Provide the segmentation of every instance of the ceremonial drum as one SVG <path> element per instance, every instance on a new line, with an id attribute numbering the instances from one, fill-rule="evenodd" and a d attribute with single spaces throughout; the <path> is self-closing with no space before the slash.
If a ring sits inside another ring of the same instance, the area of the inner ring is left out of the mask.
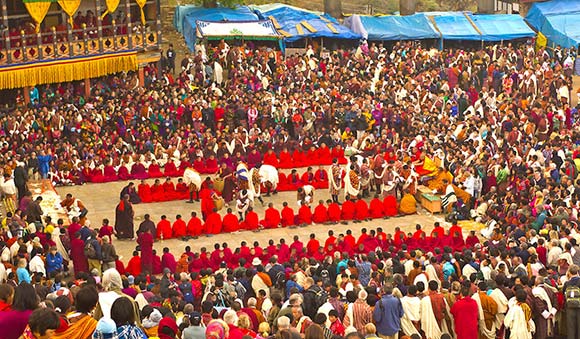
<path id="1" fill-rule="evenodd" d="M 213 199 L 215 207 L 216 207 L 217 211 L 219 211 L 223 208 L 225 204 L 225 200 L 221 197 L 220 197 Z"/>
<path id="2" fill-rule="evenodd" d="M 223 178 L 220 178 L 218 177 L 214 179 L 214 188 L 216 192 L 222 193 L 224 188 L 224 182 Z"/>
<path id="3" fill-rule="evenodd" d="M 264 183 L 269 183 L 272 185 L 271 189 L 275 190 L 278 184 L 279 178 L 278 174 L 278 170 L 273 166 L 269 165 L 262 165 L 259 170 L 259 174 L 261 178 L 261 182 Z"/>
<path id="4" fill-rule="evenodd" d="M 202 180 L 200 174 L 194 169 L 190 168 L 186 168 L 183 175 L 184 182 L 189 186 L 191 191 L 196 190 L 194 191 L 199 191 L 201 187 Z M 195 188 L 194 190 L 192 186 L 196 187 Z"/>

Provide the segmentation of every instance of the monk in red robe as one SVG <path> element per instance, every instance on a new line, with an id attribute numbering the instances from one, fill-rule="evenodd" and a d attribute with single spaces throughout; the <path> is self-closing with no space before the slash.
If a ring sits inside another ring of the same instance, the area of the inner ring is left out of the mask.
<path id="1" fill-rule="evenodd" d="M 351 201 L 349 196 L 347 196 L 345 202 L 342 204 L 341 219 L 346 221 L 349 220 L 353 220 L 355 215 L 355 202 Z"/>
<path id="2" fill-rule="evenodd" d="M 399 248 L 407 239 L 405 232 L 401 231 L 402 230 L 398 227 L 395 228 L 394 238 L 393 242 L 396 247 Z"/>
<path id="3" fill-rule="evenodd" d="M 213 154 L 206 160 L 205 165 L 206 169 L 206 173 L 210 174 L 214 174 L 218 172 L 219 168 L 217 160 Z"/>
<path id="4" fill-rule="evenodd" d="M 264 228 L 268 229 L 275 228 L 279 226 L 281 222 L 281 218 L 280 213 L 278 210 L 273 207 L 273 203 L 269 203 L 267 208 L 265 212 L 265 218 L 260 223 Z"/>
<path id="5" fill-rule="evenodd" d="M 131 177 L 129 171 L 126 166 L 120 166 L 119 170 L 118 171 L 118 176 L 119 180 L 129 180 Z"/>
<path id="6" fill-rule="evenodd" d="M 197 217 L 197 213 L 195 212 L 191 212 L 191 217 L 187 224 L 186 231 L 188 236 L 197 237 L 201 235 L 202 233 L 202 224 L 201 220 Z"/>
<path id="7" fill-rule="evenodd" d="M 167 177 L 171 177 L 178 176 L 179 173 L 178 172 L 174 162 L 170 159 L 171 160 L 168 160 L 164 167 L 164 176 Z"/>
<path id="8" fill-rule="evenodd" d="M 328 220 L 327 209 L 325 205 L 323 200 L 320 200 L 318 206 L 316 206 L 313 214 L 312 221 L 315 223 L 322 224 L 327 222 Z"/>
<path id="9" fill-rule="evenodd" d="M 473 248 L 476 244 L 480 244 L 480 240 L 479 239 L 476 235 L 475 231 L 472 230 L 468 236 L 466 237 L 465 244 L 467 247 L 468 248 L 473 249 Z"/>
<path id="10" fill-rule="evenodd" d="M 333 246 L 337 243 L 337 239 L 334 235 L 334 231 L 330 230 L 328 232 L 328 237 L 325 242 L 324 247 L 325 251 L 329 250 L 328 249 L 331 245 Z"/>
<path id="11" fill-rule="evenodd" d="M 327 146 L 325 143 L 322 143 L 316 152 L 316 156 L 318 160 L 317 162 L 321 165 L 330 165 L 332 164 L 332 160 L 331 151 Z"/>
<path id="12" fill-rule="evenodd" d="M 154 183 L 151 187 L 151 193 L 152 201 L 155 202 L 159 202 L 164 201 L 164 190 L 162 185 L 161 184 L 159 179 L 156 179 Z"/>
<path id="13" fill-rule="evenodd" d="M 220 233 L 222 228 L 222 224 L 221 215 L 218 213 L 216 208 L 213 208 L 212 212 L 208 214 L 207 218 L 203 228 L 207 235 L 208 234 L 218 234 Z"/>
<path id="14" fill-rule="evenodd" d="M 355 204 L 355 219 L 358 221 L 363 221 L 369 219 L 369 208 L 366 202 L 362 199 L 358 199 L 356 203 Z"/>
<path id="15" fill-rule="evenodd" d="M 433 239 L 433 237 L 442 238 L 445 234 L 445 230 L 441 227 L 439 222 L 435 222 L 434 225 L 434 227 L 430 235 Z"/>
<path id="16" fill-rule="evenodd" d="M 299 208 L 298 215 L 298 224 L 301 225 L 310 225 L 312 222 L 312 213 L 309 206 L 305 204 Z"/>
<path id="17" fill-rule="evenodd" d="M 300 149 L 296 148 L 292 153 L 292 161 L 294 165 L 293 167 L 303 167 L 305 164 L 304 154 Z"/>
<path id="18" fill-rule="evenodd" d="M 334 158 L 338 159 L 338 163 L 341 164 L 346 164 L 347 162 L 347 160 L 344 155 L 344 150 L 340 145 L 336 145 L 331 151 L 331 158 L 335 159 Z"/>
<path id="19" fill-rule="evenodd" d="M 176 193 L 176 199 L 180 200 L 184 200 L 189 198 L 189 190 L 188 185 L 184 182 L 182 178 L 179 178 L 175 189 Z"/>
<path id="20" fill-rule="evenodd" d="M 238 217 L 232 213 L 232 209 L 228 207 L 227 212 L 227 214 L 223 217 L 222 226 L 222 231 L 226 233 L 229 233 L 238 231 L 240 227 Z"/>
<path id="21" fill-rule="evenodd" d="M 153 201 L 150 185 L 145 182 L 143 179 L 138 187 L 138 194 L 140 198 L 143 203 L 149 203 Z"/>
<path id="22" fill-rule="evenodd" d="M 148 174 L 150 178 L 158 178 L 163 177 L 163 173 L 161 172 L 160 167 L 156 162 L 152 162 L 154 163 L 151 163 L 148 169 Z"/>
<path id="23" fill-rule="evenodd" d="M 173 224 L 173 228 L 172 232 L 173 238 L 181 238 L 186 236 L 186 224 L 181 215 L 178 214 L 174 223 Z"/>
<path id="24" fill-rule="evenodd" d="M 165 215 L 162 215 L 160 220 L 157 225 L 157 229 L 156 238 L 159 239 L 170 239 L 172 236 L 171 224 L 170 222 Z"/>
<path id="25" fill-rule="evenodd" d="M 384 217 L 383 208 L 384 207 L 383 202 L 379 199 L 379 195 L 375 195 L 375 197 L 371 200 L 370 205 L 370 217 L 374 219 L 382 218 Z"/>
<path id="26" fill-rule="evenodd" d="M 276 155 L 272 149 L 269 149 L 265 155 L 264 156 L 263 160 L 263 164 L 272 165 L 270 166 L 278 167 L 279 166 L 279 162 L 277 157 L 276 156 Z"/>
<path id="27" fill-rule="evenodd" d="M 131 172 L 131 178 L 135 180 L 143 180 L 148 178 L 149 176 L 145 167 L 142 163 L 138 162 L 137 162 L 132 165 Z M 106 167 L 105 170 L 106 172 Z"/>
<path id="28" fill-rule="evenodd" d="M 177 199 L 176 193 L 175 186 L 171 180 L 172 179 L 168 177 L 164 183 L 163 184 L 163 189 L 164 201 L 171 201 Z"/>
<path id="29" fill-rule="evenodd" d="M 383 207 L 384 215 L 387 217 L 392 217 L 397 215 L 398 213 L 397 202 L 395 197 L 391 195 L 388 196 L 383 199 Z"/>
<path id="30" fill-rule="evenodd" d="M 286 169 L 294 167 L 291 154 L 290 153 L 287 148 L 285 148 L 280 152 L 279 159 L 279 167 L 285 169 Z"/>
<path id="31" fill-rule="evenodd" d="M 199 196 L 201 200 L 201 206 L 202 216 L 204 220 L 207 220 L 208 215 L 215 209 L 215 204 L 213 199 L 215 195 L 215 192 L 213 192 L 213 185 L 211 184 L 207 184 L 206 187 L 208 188 L 204 188 L 199 192 Z"/>
<path id="32" fill-rule="evenodd" d="M 137 251 L 133 251 L 133 256 L 129 261 L 126 268 L 125 269 L 126 273 L 135 277 L 139 276 L 141 273 L 142 266 L 141 262 L 141 258 L 139 256 L 139 252 Z"/>
<path id="33" fill-rule="evenodd" d="M 456 224 L 453 224 L 451 228 L 449 230 L 449 235 L 451 238 L 451 242 L 454 250 L 458 251 L 462 250 L 465 246 L 465 244 L 461 227 Z"/>
<path id="34" fill-rule="evenodd" d="M 308 150 L 304 152 L 304 165 L 309 166 L 313 165 L 314 164 L 319 164 L 320 159 L 317 158 L 318 154 L 314 146 L 313 146 L 308 149 Z"/>
<path id="35" fill-rule="evenodd" d="M 295 224 L 295 218 L 293 210 L 289 207 L 287 202 L 283 202 L 283 208 L 281 212 L 281 223 L 283 227 L 292 226 L 296 225 Z"/>
<path id="36" fill-rule="evenodd" d="M 254 168 L 256 165 L 262 162 L 262 157 L 261 155 L 256 148 L 253 148 L 247 156 L 247 163 L 248 169 Z"/>
<path id="37" fill-rule="evenodd" d="M 307 249 L 307 254 L 310 256 L 314 256 L 315 253 L 319 251 L 320 245 L 319 241 L 315 238 L 315 234 L 313 233 L 308 237 L 310 238 L 308 242 L 306 247 Z"/>
<path id="38" fill-rule="evenodd" d="M 297 172 L 298 171 L 294 169 L 290 172 L 292 173 L 287 177 L 287 188 L 290 190 L 294 190 L 296 189 L 303 184 Z"/>
<path id="39" fill-rule="evenodd" d="M 328 189 L 329 185 L 329 180 L 328 173 L 324 170 L 322 166 L 319 166 L 319 168 L 315 173 L 314 178 L 314 182 L 313 186 L 318 189 Z"/>
<path id="40" fill-rule="evenodd" d="M 201 157 L 197 157 L 192 164 L 194 169 L 199 173 L 202 174 L 208 173 L 204 162 L 202 158 Z"/>
<path id="41" fill-rule="evenodd" d="M 107 165 L 105 166 L 104 167 L 103 173 L 104 177 L 104 182 L 111 182 L 119 180 L 117 173 L 112 165 Z"/>
<path id="42" fill-rule="evenodd" d="M 422 230 L 422 228 L 420 224 L 416 224 L 416 230 L 413 235 L 413 239 L 418 240 L 424 239 L 426 237 L 426 233 Z"/>
<path id="43" fill-rule="evenodd" d="M 163 270 L 161 262 L 161 257 L 157 254 L 156 250 L 153 250 L 153 269 L 152 274 L 156 275 L 161 274 Z"/>
<path id="44" fill-rule="evenodd" d="M 327 212 L 328 217 L 328 221 L 331 222 L 335 224 L 339 222 L 341 218 L 341 214 L 342 214 L 340 206 L 336 202 L 332 202 L 332 200 L 328 199 L 326 203 L 327 203 L 328 207 Z"/>
<path id="45" fill-rule="evenodd" d="M 315 184 L 315 180 L 314 173 L 312 167 L 308 167 L 306 172 L 304 173 L 303 174 L 300 179 L 301 179 L 302 184 L 313 185 Z"/>
<path id="46" fill-rule="evenodd" d="M 184 160 L 182 160 L 178 169 L 178 176 L 183 176 L 185 169 L 189 168 L 187 167 L 192 167 L 192 166 L 188 161 Z"/>
<path id="47" fill-rule="evenodd" d="M 153 236 L 147 228 L 145 232 L 141 232 L 138 237 L 137 241 L 139 245 L 141 252 L 141 267 L 143 272 L 153 273 L 154 259 L 153 250 L 153 246 L 154 240 Z"/>
<path id="48" fill-rule="evenodd" d="M 253 209 L 252 207 L 248 207 L 248 209 L 246 213 L 244 222 L 245 224 L 245 229 L 254 231 L 258 229 L 259 227 L 259 218 L 257 214 Z"/>

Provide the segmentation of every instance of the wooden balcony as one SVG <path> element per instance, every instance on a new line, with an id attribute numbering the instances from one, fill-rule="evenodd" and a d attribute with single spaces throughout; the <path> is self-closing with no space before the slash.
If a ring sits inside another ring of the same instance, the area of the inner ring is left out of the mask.
<path id="1" fill-rule="evenodd" d="M 9 36 L 6 31 L 0 42 L 0 67 L 7 66 L 74 58 L 131 51 L 139 52 L 157 50 L 160 44 L 160 21 L 149 21 L 143 26 L 141 22 L 128 24 L 117 24 L 113 21 L 111 26 L 93 27 L 89 28 L 85 26 L 81 29 L 60 31 L 53 27 L 50 32 L 40 32 L 36 34 L 27 34 L 23 31 L 17 36 L 13 35 Z"/>

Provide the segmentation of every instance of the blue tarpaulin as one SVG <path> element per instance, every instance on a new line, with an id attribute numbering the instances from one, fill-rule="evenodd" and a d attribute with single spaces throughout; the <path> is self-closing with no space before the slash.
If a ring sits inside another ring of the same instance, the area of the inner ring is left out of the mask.
<path id="1" fill-rule="evenodd" d="M 471 20 L 475 23 L 482 35 L 482 40 L 487 41 L 495 41 L 510 40 L 535 37 L 535 33 L 525 22 L 523 18 L 519 15 L 497 14 L 499 15 L 470 15 Z"/>
<path id="2" fill-rule="evenodd" d="M 542 3 L 534 3 L 529 10 L 526 16 L 526 21 L 535 29 L 541 32 L 548 40 L 550 45 L 559 45 L 565 48 L 576 47 L 580 44 L 580 25 L 577 24 L 580 22 L 580 1 L 574 0 L 556 0 Z"/>
<path id="3" fill-rule="evenodd" d="M 406 40 L 439 39 L 440 35 L 432 26 L 428 19 L 424 15 L 414 14 L 416 15 L 404 16 L 366 16 L 352 15 L 345 20 L 345 25 L 355 32 L 360 34 L 364 37 L 371 41 Z"/>
<path id="4" fill-rule="evenodd" d="M 446 13 L 437 13 L 433 15 L 433 19 L 437 28 L 441 33 L 443 40 L 475 40 L 479 41 L 483 38 L 474 27 L 464 13 L 460 12 L 450 12 Z M 425 13 L 426 17 L 432 14 Z"/>
<path id="5" fill-rule="evenodd" d="M 339 24 L 337 20 L 326 14 L 311 11 L 283 4 L 272 4 L 268 5 L 254 6 L 253 8 L 258 15 L 263 19 L 273 19 L 275 26 L 282 35 L 286 42 L 292 42 L 307 38 L 321 38 L 344 39 L 353 40 L 360 39 L 361 35 L 352 31 L 343 25 Z"/>
<path id="6" fill-rule="evenodd" d="M 245 6 L 239 6 L 235 8 L 209 8 L 182 6 L 177 7 L 186 7 L 179 11 L 182 19 L 182 33 L 189 49 L 193 51 L 197 38 L 196 21 L 205 21 L 220 22 L 227 21 L 229 22 L 242 21 L 246 22 L 259 20 L 258 16 L 247 7 Z M 177 19 L 178 12 L 176 8 L 176 17 Z"/>

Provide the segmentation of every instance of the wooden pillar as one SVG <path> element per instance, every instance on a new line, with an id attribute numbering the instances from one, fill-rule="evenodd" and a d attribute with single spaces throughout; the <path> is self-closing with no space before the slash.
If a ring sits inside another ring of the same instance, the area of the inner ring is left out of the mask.
<path id="1" fill-rule="evenodd" d="M 24 99 L 25 105 L 29 105 L 31 101 L 30 98 L 30 93 L 31 87 L 27 86 L 23 88 Z"/>
<path id="2" fill-rule="evenodd" d="M 10 52 L 11 48 L 9 35 L 8 33 L 10 30 L 8 18 L 7 7 L 6 0 L 0 0 L 0 4 L 2 11 L 2 19 L 3 23 L 5 26 L 3 36 L 4 34 L 4 41 L 7 59 L 8 63 L 12 63 L 12 53 Z"/>
<path id="3" fill-rule="evenodd" d="M 132 24 L 131 19 L 132 21 L 131 10 L 131 5 L 130 0 L 125 0 L 125 5 L 127 21 L 128 48 L 131 49 L 133 48 L 132 31 Z"/>
<path id="4" fill-rule="evenodd" d="M 97 19 L 97 26 L 98 40 L 99 52 L 103 52 L 104 51 L 103 46 L 103 34 L 102 27 L 101 6 L 101 2 L 100 0 L 96 0 L 95 4 L 95 8 Z"/>
<path id="5" fill-rule="evenodd" d="M 140 65 L 139 68 L 138 73 L 139 81 L 139 85 L 142 87 L 146 86 L 145 85 L 144 73 L 144 69 L 142 65 Z"/>
<path id="6" fill-rule="evenodd" d="M 84 79 L 84 88 L 85 96 L 86 98 L 90 97 L 91 93 L 91 82 L 89 78 L 85 78 L 87 79 Z"/>

